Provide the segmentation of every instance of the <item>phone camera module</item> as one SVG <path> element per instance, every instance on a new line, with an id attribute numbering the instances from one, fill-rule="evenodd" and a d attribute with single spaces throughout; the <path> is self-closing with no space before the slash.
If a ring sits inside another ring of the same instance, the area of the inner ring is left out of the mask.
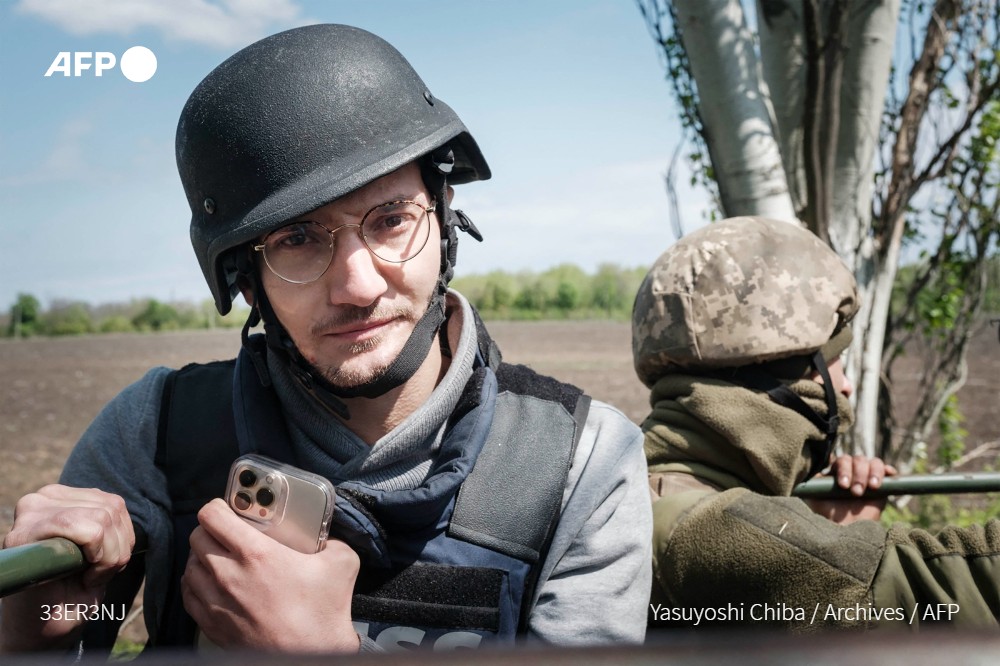
<path id="1" fill-rule="evenodd" d="M 254 485 L 257 480 L 257 476 L 251 469 L 245 469 L 239 473 L 239 482 L 242 486 L 246 487 L 250 487 Z"/>
<path id="2" fill-rule="evenodd" d="M 258 490 L 256 494 L 256 498 L 259 505 L 263 507 L 271 506 L 275 499 L 274 493 L 269 488 L 265 487 Z"/>
<path id="3" fill-rule="evenodd" d="M 240 510 L 244 511 L 249 509 L 253 502 L 251 495 L 245 491 L 238 491 L 234 498 L 234 505 Z"/>

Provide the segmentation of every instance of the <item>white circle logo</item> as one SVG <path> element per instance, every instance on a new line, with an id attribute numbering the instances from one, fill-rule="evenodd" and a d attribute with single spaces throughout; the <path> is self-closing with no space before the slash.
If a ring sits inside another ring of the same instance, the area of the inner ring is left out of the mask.
<path id="1" fill-rule="evenodd" d="M 121 57 L 119 65 L 123 75 L 132 82 L 144 82 L 148 80 L 155 74 L 157 67 L 156 55 L 148 48 L 141 46 L 134 46 L 125 51 Z"/>

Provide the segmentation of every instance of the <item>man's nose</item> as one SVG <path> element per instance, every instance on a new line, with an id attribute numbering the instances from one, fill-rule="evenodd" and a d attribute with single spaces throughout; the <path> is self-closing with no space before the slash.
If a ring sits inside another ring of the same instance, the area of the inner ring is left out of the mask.
<path id="1" fill-rule="evenodd" d="M 370 305 L 386 291 L 388 286 L 386 280 L 379 271 L 378 260 L 370 251 L 360 236 L 359 228 L 342 229 L 337 235 L 335 249 L 331 267 L 327 272 L 326 277 L 329 281 L 330 300 L 334 305 L 347 304 L 363 307 Z"/>
<path id="2" fill-rule="evenodd" d="M 842 380 L 841 392 L 846 398 L 850 398 L 853 395 L 854 389 L 853 385 L 849 378 L 844 373 Z"/>

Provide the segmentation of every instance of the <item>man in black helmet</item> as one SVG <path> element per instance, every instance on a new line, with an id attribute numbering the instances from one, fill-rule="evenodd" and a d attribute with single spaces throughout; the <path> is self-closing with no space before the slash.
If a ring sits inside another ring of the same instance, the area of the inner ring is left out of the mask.
<path id="1" fill-rule="evenodd" d="M 58 484 L 21 498 L 6 547 L 59 535 L 80 544 L 91 566 L 81 574 L 15 595 L 4 602 L 0 638 L 5 649 L 94 648 L 114 640 L 115 622 L 41 619 L 39 605 L 120 603 L 131 598 L 145 577 L 145 616 L 152 646 L 191 646 L 202 637 L 224 648 L 335 652 L 422 646 L 449 650 L 526 636 L 557 644 L 637 642 L 643 637 L 650 578 L 650 519 L 641 432 L 620 413 L 551 378 L 503 362 L 469 301 L 447 287 L 456 261 L 457 229 L 481 238 L 468 216 L 451 208 L 452 185 L 490 177 L 490 171 L 473 138 L 452 109 L 433 96 L 399 52 L 371 33 L 345 26 L 316 25 L 277 34 L 241 50 L 206 77 L 186 103 L 177 130 L 178 167 L 192 213 L 192 243 L 220 313 L 228 312 L 237 291 L 253 306 L 238 359 L 174 370 L 156 368 L 110 403 L 76 446 Z M 244 523 L 220 498 L 233 459 L 252 451 L 327 477 L 337 489 L 331 537 L 315 555 L 295 552 Z M 139 533 L 146 554 L 130 556 Z M 262 321 L 264 335 L 248 335 Z"/>

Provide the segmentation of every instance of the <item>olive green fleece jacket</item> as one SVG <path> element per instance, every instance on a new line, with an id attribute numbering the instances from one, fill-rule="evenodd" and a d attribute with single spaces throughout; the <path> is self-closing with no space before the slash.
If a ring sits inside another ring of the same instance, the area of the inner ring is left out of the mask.
<path id="1" fill-rule="evenodd" d="M 765 395 L 723 381 L 673 374 L 658 381 L 651 395 L 652 412 L 643 425 L 651 484 L 660 498 L 654 502 L 653 587 L 649 615 L 651 627 L 770 627 L 806 632 L 827 628 L 881 628 L 911 630 L 934 623 L 966 628 L 997 627 L 1000 616 L 1000 520 L 964 529 L 949 527 L 936 535 L 900 524 L 888 530 L 875 521 L 859 521 L 843 527 L 813 513 L 803 501 L 787 496 L 809 469 L 808 443 L 822 441 L 822 435 L 806 419 L 771 402 Z M 820 413 L 826 413 L 819 384 L 802 379 L 789 386 Z M 843 400 L 838 405 L 843 420 L 850 421 L 850 408 Z"/>

